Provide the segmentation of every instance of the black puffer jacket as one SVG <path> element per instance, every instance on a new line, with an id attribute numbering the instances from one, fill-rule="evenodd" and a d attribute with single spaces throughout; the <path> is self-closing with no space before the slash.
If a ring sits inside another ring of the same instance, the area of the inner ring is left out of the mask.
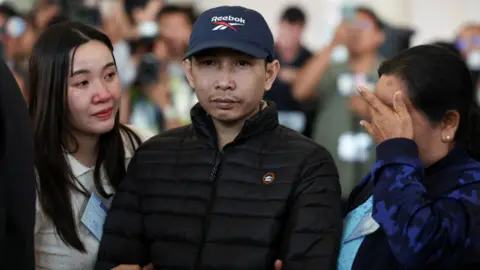
<path id="1" fill-rule="evenodd" d="M 192 110 L 192 125 L 170 131 L 155 137 L 139 148 L 129 167 L 126 179 L 115 196 L 105 224 L 96 269 L 110 269 L 120 264 L 146 264 L 152 261 L 155 269 L 210 269 L 233 270 L 237 269 L 254 270 L 272 269 L 276 259 L 284 260 L 284 269 L 335 269 L 342 227 L 339 184 L 337 170 L 329 153 L 323 148 L 301 135 L 278 124 L 276 106 L 272 104 L 247 121 L 243 129 L 234 141 L 218 151 L 213 123 L 198 103 Z"/>
<path id="2" fill-rule="evenodd" d="M 13 75 L 4 61 L 0 58 L 0 269 L 14 269 L 31 270 L 35 269 L 34 235 L 35 217 L 36 183 L 34 169 L 34 154 L 32 122 L 28 114 L 27 106 Z"/>

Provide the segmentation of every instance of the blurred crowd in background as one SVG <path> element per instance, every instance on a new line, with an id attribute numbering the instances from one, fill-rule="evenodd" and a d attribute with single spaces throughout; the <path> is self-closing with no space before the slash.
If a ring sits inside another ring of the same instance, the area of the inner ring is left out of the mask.
<path id="1" fill-rule="evenodd" d="M 280 123 L 300 132 L 326 147 L 333 155 L 340 173 L 344 199 L 353 187 L 371 168 L 375 159 L 373 151 L 374 143 L 358 124 L 367 107 L 356 95 L 356 85 L 365 85 L 372 89 L 378 79 L 377 69 L 381 62 L 409 46 L 414 31 L 392 27 L 368 7 L 344 6 L 342 10 L 342 21 L 337 27 L 330 43 L 316 51 L 308 50 L 303 42 L 303 33 L 310 20 L 301 6 L 285 6 L 277 21 L 276 53 L 282 67 L 274 86 L 266 95 L 266 99 L 274 101 L 278 107 Z M 197 102 L 195 93 L 186 80 L 182 65 L 183 56 L 187 48 L 192 27 L 199 12 L 194 6 L 177 5 L 161 0 L 123 0 L 71 1 L 38 0 L 29 12 L 19 12 L 14 4 L 5 3 L 0 6 L 0 52 L 13 72 L 26 100 L 29 86 L 28 63 L 32 48 L 39 34 L 49 26 L 67 20 L 77 20 L 94 26 L 106 33 L 114 43 L 114 54 L 122 84 L 121 121 L 156 133 L 187 124 L 190 120 L 190 108 Z M 480 57 L 480 24 L 465 22 L 456 34 L 456 39 L 432 41 L 438 45 L 446 47 L 465 59 L 472 72 L 476 85 L 479 85 Z M 344 46 L 349 56 L 340 60 L 333 56 L 339 46 Z"/>

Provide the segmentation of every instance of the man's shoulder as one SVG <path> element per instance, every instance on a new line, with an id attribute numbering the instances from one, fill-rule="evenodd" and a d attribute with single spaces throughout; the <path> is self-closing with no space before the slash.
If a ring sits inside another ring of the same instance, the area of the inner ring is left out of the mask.
<path id="1" fill-rule="evenodd" d="M 175 128 L 158 134 L 152 137 L 142 145 L 138 151 L 155 149 L 169 145 L 171 146 L 176 145 L 182 141 L 188 136 L 192 133 L 192 125 L 188 125 L 176 128 Z"/>
<path id="2" fill-rule="evenodd" d="M 279 126 L 275 135 L 278 139 L 278 145 L 282 147 L 286 150 L 296 151 L 300 151 L 304 153 L 306 157 L 309 157 L 315 155 L 323 159 L 332 159 L 331 155 L 326 148 L 300 133 L 289 128 L 283 126 Z"/>

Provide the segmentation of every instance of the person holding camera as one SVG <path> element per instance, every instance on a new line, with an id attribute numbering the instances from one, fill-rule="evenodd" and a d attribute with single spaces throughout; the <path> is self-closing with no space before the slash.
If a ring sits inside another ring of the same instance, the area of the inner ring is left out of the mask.
<path id="1" fill-rule="evenodd" d="M 301 68 L 293 85 L 293 93 L 297 100 L 302 101 L 317 100 L 317 114 L 313 124 L 312 140 L 323 145 L 331 152 L 339 170 L 342 192 L 342 198 L 346 201 L 351 191 L 354 187 L 370 169 L 375 161 L 373 146 L 373 141 L 370 136 L 359 128 L 357 124 L 360 119 L 368 114 L 368 106 L 358 95 L 355 90 L 355 85 L 374 85 L 377 79 L 377 69 L 383 60 L 377 49 L 383 44 L 385 37 L 383 23 L 373 11 L 367 8 L 358 7 L 344 13 L 344 20 L 337 28 L 332 41 L 326 48 L 319 51 Z M 334 62 L 330 61 L 335 48 L 340 45 L 344 45 L 348 48 L 349 57 L 346 62 Z"/>

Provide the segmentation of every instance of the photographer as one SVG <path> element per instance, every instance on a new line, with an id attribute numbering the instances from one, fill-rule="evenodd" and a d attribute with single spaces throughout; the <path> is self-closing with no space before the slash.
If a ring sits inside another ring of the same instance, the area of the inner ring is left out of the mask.
<path id="1" fill-rule="evenodd" d="M 127 99 L 123 103 L 122 107 L 124 115 L 132 125 L 143 128 L 148 129 L 153 132 L 157 133 L 165 129 L 171 129 L 182 125 L 178 118 L 174 108 L 170 104 L 169 75 L 166 69 L 167 65 L 168 51 L 165 42 L 161 37 L 157 37 L 152 41 L 144 40 L 139 48 L 141 56 L 137 70 L 137 76 L 134 85 L 128 93 Z M 150 49 L 147 53 L 143 54 L 142 50 L 147 50 Z"/>
<path id="2" fill-rule="evenodd" d="M 159 12 L 154 13 L 159 7 L 157 0 L 150 0 L 140 5 L 127 2 L 126 9 L 131 21 L 137 25 L 136 39 L 132 44 L 133 57 L 137 67 L 137 73 L 134 85 L 129 91 L 123 92 L 122 101 L 121 118 L 122 122 L 145 128 L 155 132 L 166 130 L 190 123 L 190 109 L 197 101 L 195 93 L 186 80 L 182 65 L 182 57 L 188 46 L 188 42 L 194 18 L 190 9 L 174 6 L 164 6 Z"/>

